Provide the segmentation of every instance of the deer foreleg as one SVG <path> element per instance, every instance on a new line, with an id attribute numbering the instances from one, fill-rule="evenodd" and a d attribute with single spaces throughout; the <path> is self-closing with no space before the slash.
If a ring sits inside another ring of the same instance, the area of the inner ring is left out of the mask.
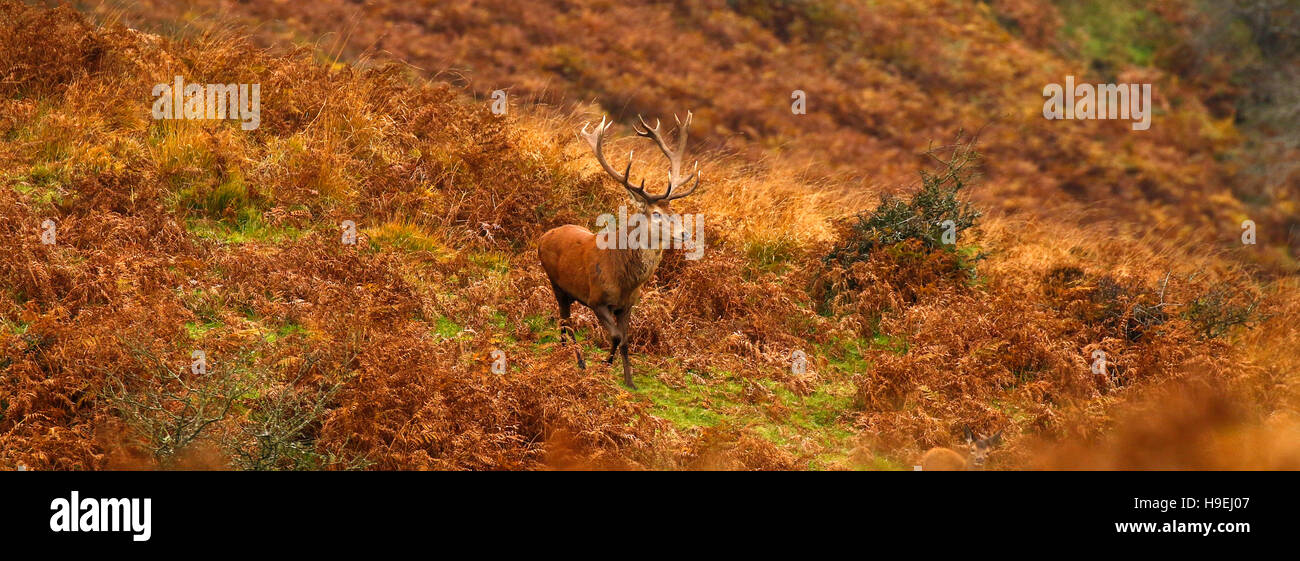
<path id="1" fill-rule="evenodd" d="M 607 306 L 600 306 L 595 309 L 597 317 L 609 336 L 611 341 L 610 355 L 605 361 L 606 364 L 612 364 L 617 355 L 618 350 L 623 341 L 623 334 L 619 328 L 616 318 L 612 310 Z"/>

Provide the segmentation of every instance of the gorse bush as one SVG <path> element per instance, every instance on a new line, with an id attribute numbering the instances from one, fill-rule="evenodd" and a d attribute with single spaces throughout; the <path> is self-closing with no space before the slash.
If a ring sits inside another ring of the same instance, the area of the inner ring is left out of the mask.
<path id="1" fill-rule="evenodd" d="M 1264 319 L 1259 310 L 1260 299 L 1225 285 L 1218 285 L 1211 288 L 1188 304 L 1184 312 L 1185 317 L 1192 322 L 1203 337 L 1211 338 L 1224 336 L 1237 326 L 1251 327 Z"/>
<path id="2" fill-rule="evenodd" d="M 1101 310 L 1101 322 L 1123 336 L 1126 340 L 1135 341 L 1157 330 L 1170 319 L 1166 309 L 1170 304 L 1164 300 L 1169 281 L 1167 273 L 1158 293 L 1141 285 L 1126 285 L 1109 276 L 1101 277 L 1095 291 L 1090 294 L 1090 301 L 1096 308 Z"/>
<path id="3" fill-rule="evenodd" d="M 196 373 L 173 367 L 148 348 L 130 343 L 122 343 L 131 350 L 135 363 L 107 371 L 100 395 L 117 413 L 133 436 L 131 443 L 151 454 L 160 467 L 172 467 L 199 443 L 213 438 L 212 428 L 225 419 L 250 387 L 244 376 L 244 367 L 219 368 L 210 372 Z"/>
<path id="4" fill-rule="evenodd" d="M 979 155 L 974 149 L 975 139 L 965 140 L 960 134 L 956 143 L 950 147 L 951 157 L 943 160 L 934 148 L 926 153 L 942 166 L 938 173 L 921 170 L 921 189 L 909 198 L 892 195 L 883 197 L 881 203 L 872 211 L 858 214 L 841 243 L 830 251 L 825 258 L 826 263 L 837 262 L 846 268 L 855 262 L 867 260 L 874 251 L 883 246 L 891 246 L 910 240 L 918 240 L 927 250 L 956 252 L 961 233 L 974 226 L 981 213 L 969 203 L 958 198 L 959 193 L 969 184 L 973 174 L 973 164 L 978 163 Z"/>
<path id="5" fill-rule="evenodd" d="M 323 360 L 317 356 L 287 359 L 296 365 L 287 377 L 257 364 L 256 358 L 267 349 L 260 347 L 226 362 L 209 364 L 201 373 L 173 366 L 148 347 L 123 340 L 134 360 L 106 369 L 104 383 L 98 395 L 110 406 L 127 431 L 126 445 L 153 458 L 154 467 L 224 467 L 221 459 L 194 460 L 205 452 L 218 452 L 233 467 L 251 470 L 356 469 L 369 465 L 365 458 L 317 448 L 316 436 L 344 381 L 342 374 L 319 375 Z"/>
<path id="6" fill-rule="evenodd" d="M 247 415 L 238 432 L 226 438 L 223 444 L 236 467 L 251 470 L 362 469 L 369 464 L 364 458 L 355 456 L 344 458 L 332 453 L 318 450 L 314 435 L 319 431 L 321 423 L 344 383 L 343 377 L 339 374 L 323 377 L 313 375 L 313 369 L 321 363 L 320 357 L 309 356 L 297 362 L 296 374 L 285 380 L 277 380 L 274 374 L 263 371 L 257 383 L 263 390 L 243 401 Z"/>
<path id="7" fill-rule="evenodd" d="M 937 171 L 921 170 L 921 188 L 909 197 L 885 195 L 874 210 L 862 212 L 839 222 L 839 239 L 821 260 L 822 273 L 812 280 L 810 290 L 821 314 L 862 313 L 876 323 L 886 311 L 911 305 L 940 291 L 960 290 L 976 277 L 975 264 L 986 257 L 977 246 L 960 244 L 964 233 L 975 226 L 982 213 L 959 196 L 972 181 L 980 156 L 975 150 L 976 139 L 959 133 L 953 145 L 929 149 L 925 154 L 939 165 Z"/>

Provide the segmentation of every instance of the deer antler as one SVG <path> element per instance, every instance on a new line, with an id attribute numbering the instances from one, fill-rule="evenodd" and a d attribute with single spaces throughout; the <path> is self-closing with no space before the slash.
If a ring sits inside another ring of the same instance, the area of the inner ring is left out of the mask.
<path id="1" fill-rule="evenodd" d="M 655 127 L 650 127 L 643 118 L 637 116 L 646 130 L 633 127 L 638 135 L 652 139 L 668 159 L 670 165 L 668 187 L 663 195 L 652 195 L 646 192 L 644 178 L 638 187 L 630 183 L 630 174 L 633 152 L 629 152 L 629 161 L 623 173 L 619 174 L 603 155 L 603 142 L 604 134 L 614 123 L 602 116 L 601 122 L 594 131 L 588 132 L 589 123 L 585 124 L 580 134 L 592 148 L 597 160 L 608 174 L 617 180 L 629 191 L 649 203 L 674 200 L 692 194 L 699 185 L 701 175 L 696 161 L 694 173 L 684 179 L 680 177 L 681 157 L 685 150 L 687 135 L 686 129 L 692 121 L 692 115 L 689 111 L 684 122 L 674 116 L 679 128 L 678 147 L 676 151 L 671 150 L 659 130 L 661 124 L 657 119 Z M 679 188 L 692 180 L 696 180 L 689 190 L 682 192 L 675 192 Z"/>
<path id="2" fill-rule="evenodd" d="M 669 148 L 667 142 L 660 132 L 661 122 L 656 118 L 656 125 L 652 127 L 638 114 L 638 118 L 645 130 L 633 127 L 639 136 L 651 138 L 669 160 L 670 165 L 668 190 L 659 199 L 669 201 L 687 196 L 694 192 L 699 183 L 698 160 L 695 164 L 693 173 L 684 179 L 680 177 L 681 163 L 681 157 L 684 153 L 688 134 L 687 129 L 692 121 L 693 115 L 689 110 L 684 122 L 674 115 L 678 130 L 678 146 L 676 151 Z M 677 189 L 693 179 L 697 180 L 690 190 L 682 193 L 673 193 Z"/>
<path id="3" fill-rule="evenodd" d="M 644 189 L 644 179 L 639 187 L 635 186 L 629 181 L 632 162 L 633 151 L 629 151 L 629 160 L 624 172 L 620 175 L 604 156 L 603 151 L 603 145 L 604 133 L 613 125 L 613 121 L 607 121 L 602 115 L 602 120 L 595 130 L 589 133 L 587 129 L 590 123 L 584 125 L 579 135 L 585 139 L 592 148 L 597 160 L 608 174 L 616 179 L 628 190 L 646 200 L 651 200 L 652 196 L 646 193 Z"/>

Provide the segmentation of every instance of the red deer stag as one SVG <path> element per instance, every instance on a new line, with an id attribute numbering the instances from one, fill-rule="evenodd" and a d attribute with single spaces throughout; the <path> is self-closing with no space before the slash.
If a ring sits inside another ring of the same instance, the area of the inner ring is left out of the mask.
<path id="1" fill-rule="evenodd" d="M 631 311 L 640 298 L 640 289 L 652 276 L 660 262 L 664 244 L 639 242 L 610 247 L 598 246 L 598 236 L 585 228 L 569 224 L 552 229 L 541 236 L 538 243 L 540 261 L 549 279 L 559 307 L 561 337 L 577 345 L 574 331 L 569 321 L 573 301 L 582 303 L 593 311 L 611 340 L 611 350 L 606 365 L 612 364 L 621 349 L 623 364 L 624 384 L 635 390 L 628 354 L 627 342 Z M 639 117 L 643 128 L 634 127 L 637 135 L 652 139 L 669 161 L 668 186 L 661 196 L 646 193 L 644 178 L 637 187 L 630 180 L 632 153 L 622 175 L 609 163 L 603 153 L 604 135 L 614 122 L 603 119 L 593 132 L 588 132 L 585 124 L 580 134 L 590 145 L 600 165 L 627 190 L 639 219 L 633 219 L 654 232 L 662 232 L 664 227 L 670 228 L 670 241 L 684 242 L 681 221 L 670 218 L 669 202 L 692 194 L 700 184 L 698 161 L 691 176 L 681 177 L 681 157 L 684 151 L 692 115 L 688 112 L 684 121 L 678 119 L 677 148 L 673 151 L 660 131 L 660 122 L 653 127 Z M 580 348 L 576 351 L 579 368 L 586 369 Z M 680 189 L 693 180 L 689 189 Z"/>

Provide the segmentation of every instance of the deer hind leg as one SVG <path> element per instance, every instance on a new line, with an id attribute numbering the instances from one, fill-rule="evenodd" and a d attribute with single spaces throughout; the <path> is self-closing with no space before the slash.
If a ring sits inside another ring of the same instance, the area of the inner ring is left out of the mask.
<path id="1" fill-rule="evenodd" d="M 630 309 L 624 309 L 616 317 L 617 328 L 621 336 L 622 343 L 620 347 L 622 357 L 625 385 L 629 388 L 634 390 L 637 389 L 633 381 L 632 376 L 627 339 L 630 326 Z"/>
<path id="2" fill-rule="evenodd" d="M 580 345 L 577 344 L 576 335 L 571 322 L 571 306 L 574 300 L 565 293 L 557 286 L 553 285 L 553 290 L 557 300 L 560 318 L 559 325 L 561 344 L 567 338 L 574 346 L 579 369 L 585 370 L 585 361 L 582 355 Z"/>

